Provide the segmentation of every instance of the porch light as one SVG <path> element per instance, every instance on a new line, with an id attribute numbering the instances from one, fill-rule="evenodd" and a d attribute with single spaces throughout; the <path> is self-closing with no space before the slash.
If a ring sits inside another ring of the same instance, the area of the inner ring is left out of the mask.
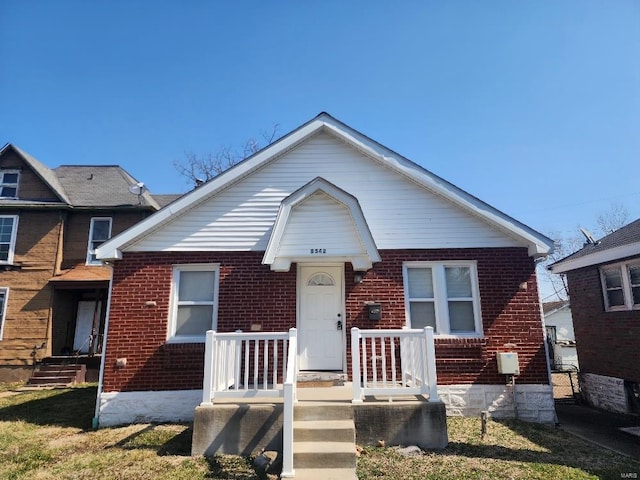
<path id="1" fill-rule="evenodd" d="M 366 272 L 362 271 L 357 271 L 355 272 L 354 273 L 354 282 L 355 284 L 359 284 L 363 281 L 365 274 L 366 276 Z"/>

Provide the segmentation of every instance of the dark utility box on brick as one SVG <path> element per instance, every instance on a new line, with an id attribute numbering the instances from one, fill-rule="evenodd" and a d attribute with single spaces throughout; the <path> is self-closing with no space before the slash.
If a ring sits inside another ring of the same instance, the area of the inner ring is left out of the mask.
<path id="1" fill-rule="evenodd" d="M 368 319 L 371 320 L 377 320 L 375 321 L 381 320 L 381 305 L 376 303 L 371 303 L 373 304 L 367 304 L 368 315 Z"/>

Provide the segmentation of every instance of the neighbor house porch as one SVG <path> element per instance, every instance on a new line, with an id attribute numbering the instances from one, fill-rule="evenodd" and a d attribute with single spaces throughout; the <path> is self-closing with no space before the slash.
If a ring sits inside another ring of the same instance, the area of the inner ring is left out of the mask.
<path id="1" fill-rule="evenodd" d="M 438 399 L 433 334 L 433 329 L 363 330 L 354 327 L 351 331 L 351 381 L 344 381 L 348 375 L 336 372 L 301 373 L 296 329 L 277 333 L 207 333 L 202 403 L 195 410 L 192 454 L 208 454 L 222 453 L 250 455 L 265 449 L 279 451 L 282 459 L 282 477 L 311 478 L 355 478 L 356 444 L 371 445 L 383 440 L 388 444 L 417 445 L 423 448 L 444 448 L 447 443 L 446 416 L 445 405 Z"/>

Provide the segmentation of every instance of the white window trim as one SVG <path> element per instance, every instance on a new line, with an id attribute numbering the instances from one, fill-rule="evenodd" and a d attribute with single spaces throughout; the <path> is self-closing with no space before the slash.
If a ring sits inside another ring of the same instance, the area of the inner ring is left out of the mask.
<path id="1" fill-rule="evenodd" d="M 4 339 L 3 338 L 3 333 L 6 320 L 6 314 L 8 302 L 9 294 L 9 287 L 0 287 L 0 292 L 4 292 L 4 300 L 2 308 L 0 312 L 0 340 Z"/>
<path id="2" fill-rule="evenodd" d="M 431 268 L 434 276 L 433 286 L 434 290 L 434 307 L 435 311 L 437 336 L 443 338 L 479 338 L 483 338 L 482 317 L 480 307 L 480 300 L 476 261 L 411 261 L 403 263 L 403 275 L 406 325 L 411 328 L 408 268 Z M 450 333 L 448 299 L 446 287 L 445 267 L 466 267 L 470 269 L 471 282 L 475 332 Z"/>
<path id="3" fill-rule="evenodd" d="M 633 295 L 630 276 L 630 268 L 640 266 L 640 261 L 636 260 L 616 263 L 604 266 L 599 268 L 602 292 L 604 303 L 605 311 L 610 312 L 632 310 L 640 310 L 640 304 L 633 304 Z M 624 305 L 614 306 L 610 306 L 607 291 L 605 272 L 612 270 L 617 270 L 620 272 L 622 280 L 622 290 L 624 301 Z"/>
<path id="4" fill-rule="evenodd" d="M 13 225 L 7 260 L 0 260 L 0 264 L 7 265 L 12 265 L 14 260 L 14 256 L 17 236 L 17 233 L 19 217 L 18 215 L 0 215 L 0 218 L 13 218 Z"/>
<path id="5" fill-rule="evenodd" d="M 86 265 L 100 265 L 103 263 L 99 260 L 92 261 L 91 256 L 93 254 L 96 252 L 91 248 L 93 239 L 94 225 L 96 221 L 102 221 L 109 220 L 109 237 L 105 241 L 109 240 L 111 238 L 112 230 L 112 217 L 91 217 L 90 224 L 89 234 L 87 248 Z"/>
<path id="6" fill-rule="evenodd" d="M 179 302 L 178 298 L 179 290 L 179 282 L 180 272 L 185 271 L 212 271 L 215 273 L 214 280 L 214 286 L 213 311 L 211 329 L 215 330 L 217 327 L 218 307 L 220 268 L 220 263 L 209 263 L 205 264 L 181 264 L 173 265 L 171 289 L 170 316 L 169 316 L 167 338 L 167 343 L 204 343 L 206 335 L 188 335 L 175 336 L 177 314 Z M 189 303 L 182 303 L 185 305 Z"/>
<path id="7" fill-rule="evenodd" d="M 0 196 L 0 198 L 18 198 L 19 189 L 20 183 L 20 177 L 21 173 L 20 170 L 14 169 L 4 169 L 0 171 L 3 175 L 2 180 L 4 180 L 4 176 L 5 172 L 10 174 L 14 173 L 18 175 L 17 181 L 15 185 L 16 186 L 16 192 L 14 196 Z M 15 184 L 7 184 L 0 182 L 0 193 L 1 195 L 2 187 L 5 185 L 13 185 Z"/>

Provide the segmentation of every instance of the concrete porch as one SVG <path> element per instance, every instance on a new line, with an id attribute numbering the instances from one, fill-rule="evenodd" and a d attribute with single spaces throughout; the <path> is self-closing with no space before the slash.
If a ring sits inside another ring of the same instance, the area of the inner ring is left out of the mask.
<path id="1" fill-rule="evenodd" d="M 302 387 L 297 389 L 298 402 L 294 405 L 294 452 L 295 478 L 355 478 L 355 445 L 376 445 L 382 440 L 388 445 L 417 445 L 424 449 L 443 449 L 448 443 L 445 405 L 441 402 L 430 402 L 420 395 L 394 397 L 392 401 L 387 397 L 366 397 L 362 403 L 352 403 L 353 387 L 350 381 L 340 386 L 323 387 Z M 283 451 L 283 398 L 250 398 L 238 399 L 223 398 L 214 400 L 213 405 L 197 407 L 195 412 L 192 455 L 234 454 L 246 456 L 255 455 L 264 450 Z"/>

